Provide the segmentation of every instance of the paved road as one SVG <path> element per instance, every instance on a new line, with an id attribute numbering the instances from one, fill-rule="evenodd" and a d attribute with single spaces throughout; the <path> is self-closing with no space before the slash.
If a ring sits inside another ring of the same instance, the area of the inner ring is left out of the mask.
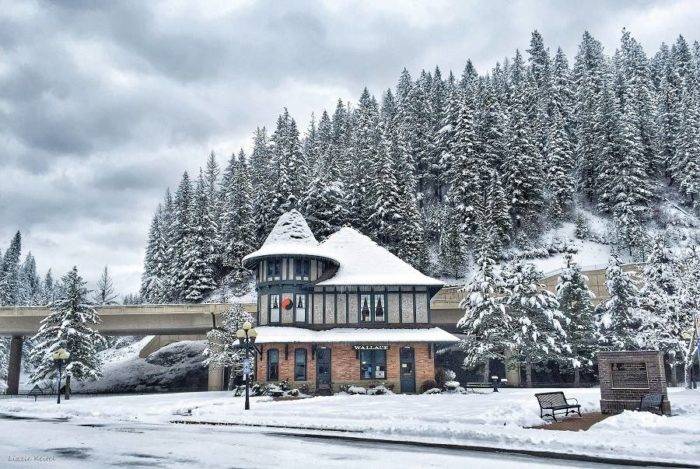
<path id="1" fill-rule="evenodd" d="M 44 420 L 0 419 L 0 467 L 92 468 L 119 465 L 136 467 L 281 468 L 301 468 L 314 469 L 359 467 L 376 468 L 485 468 L 606 467 L 610 466 L 547 460 L 516 456 L 381 444 L 327 441 L 282 435 L 253 429 L 166 424 L 160 425 L 123 422 L 105 424 L 97 423 L 79 423 Z"/>

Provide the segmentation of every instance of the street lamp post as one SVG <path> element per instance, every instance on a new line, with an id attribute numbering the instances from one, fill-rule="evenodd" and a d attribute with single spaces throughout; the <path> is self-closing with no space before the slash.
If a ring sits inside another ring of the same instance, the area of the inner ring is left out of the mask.
<path id="1" fill-rule="evenodd" d="M 66 349 L 60 348 L 52 353 L 52 359 L 56 364 L 58 368 L 58 375 L 57 398 L 57 404 L 60 404 L 61 400 L 61 373 L 63 365 L 70 356 L 70 354 Z"/>
<path id="2" fill-rule="evenodd" d="M 245 376 L 245 411 L 250 409 L 249 397 L 250 375 L 252 372 L 252 367 L 250 359 L 250 347 L 254 345 L 257 335 L 257 333 L 250 322 L 246 321 L 236 333 L 238 339 L 241 346 L 243 346 L 245 351 L 245 358 L 243 364 L 243 372 Z"/>

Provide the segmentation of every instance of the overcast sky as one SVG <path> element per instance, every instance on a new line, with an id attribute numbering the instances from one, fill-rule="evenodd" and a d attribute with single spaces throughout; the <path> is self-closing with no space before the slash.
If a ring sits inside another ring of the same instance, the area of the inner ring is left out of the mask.
<path id="1" fill-rule="evenodd" d="M 259 125 L 273 126 L 278 113 L 286 105 L 304 130 L 313 111 L 332 110 L 338 98 L 355 101 L 365 85 L 376 94 L 394 85 L 404 65 L 415 76 L 422 68 L 461 71 L 467 58 L 471 58 L 481 73 L 518 48 L 527 49 L 531 30 L 538 29 L 552 50 L 561 45 L 571 60 L 584 29 L 602 41 L 608 52 L 615 49 L 624 26 L 653 54 L 662 41 L 671 42 L 681 33 L 690 41 L 699 40 L 700 9 L 697 1 L 626 2 L 622 1 L 447 2 L 337 1 L 322 2 L 201 0 L 189 2 L 122 1 L 104 2 L 82 0 L 47 2 L 0 0 L 0 245 L 4 251 L 13 231 L 20 229 L 24 236 L 24 252 L 32 250 L 43 273 L 49 266 L 61 274 L 75 264 L 91 283 L 105 264 L 111 268 L 119 293 L 137 292 L 149 219 L 167 187 L 176 185 L 181 173 L 201 166 L 212 149 L 223 163 L 239 147 L 249 148 L 252 130 Z"/>

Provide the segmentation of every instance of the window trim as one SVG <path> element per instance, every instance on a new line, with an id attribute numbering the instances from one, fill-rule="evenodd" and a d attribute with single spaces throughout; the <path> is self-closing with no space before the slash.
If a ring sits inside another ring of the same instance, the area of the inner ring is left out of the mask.
<path id="1" fill-rule="evenodd" d="M 306 348 L 296 348 L 294 352 L 294 381 L 307 381 L 308 377 L 308 354 Z M 297 356 L 303 354 L 303 377 L 298 377 L 297 372 L 297 368 L 299 365 L 297 361 Z"/>
<path id="2" fill-rule="evenodd" d="M 265 277 L 267 282 L 274 281 L 282 281 L 282 258 L 268 258 L 267 263 L 266 275 Z M 270 271 L 272 266 L 275 266 L 277 275 L 271 275 Z"/>
<path id="3" fill-rule="evenodd" d="M 280 361 L 279 350 L 276 348 L 269 348 L 267 351 L 266 374 L 266 381 L 279 381 L 279 359 Z M 270 373 L 271 369 L 271 352 L 273 352 L 276 357 L 275 369 L 276 371 L 276 378 L 272 378 Z"/>

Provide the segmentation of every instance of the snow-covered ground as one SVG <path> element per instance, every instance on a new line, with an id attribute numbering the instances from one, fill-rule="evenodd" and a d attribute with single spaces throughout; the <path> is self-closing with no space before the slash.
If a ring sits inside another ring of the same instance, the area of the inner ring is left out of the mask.
<path id="1" fill-rule="evenodd" d="M 0 414 L 9 414 L 15 417 L 48 418 L 65 418 L 85 424 L 124 422 L 172 426 L 171 420 L 186 420 L 300 427 L 329 431 L 342 430 L 361 431 L 363 435 L 407 441 L 445 442 L 505 448 L 549 450 L 560 452 L 647 460 L 697 463 L 700 459 L 700 392 L 673 388 L 669 394 L 674 416 L 666 417 L 645 413 L 627 412 L 607 419 L 584 432 L 553 431 L 529 428 L 542 423 L 534 394 L 542 389 L 504 389 L 499 394 L 488 392 L 471 394 L 355 396 L 340 395 L 292 401 L 274 401 L 270 398 L 253 398 L 250 411 L 244 412 L 242 398 L 234 398 L 227 392 L 216 392 L 149 395 L 98 396 L 94 397 L 77 396 L 59 406 L 47 398 L 35 402 L 22 398 L 0 400 Z M 566 396 L 578 398 L 585 413 L 599 410 L 599 389 L 565 389 Z"/>

